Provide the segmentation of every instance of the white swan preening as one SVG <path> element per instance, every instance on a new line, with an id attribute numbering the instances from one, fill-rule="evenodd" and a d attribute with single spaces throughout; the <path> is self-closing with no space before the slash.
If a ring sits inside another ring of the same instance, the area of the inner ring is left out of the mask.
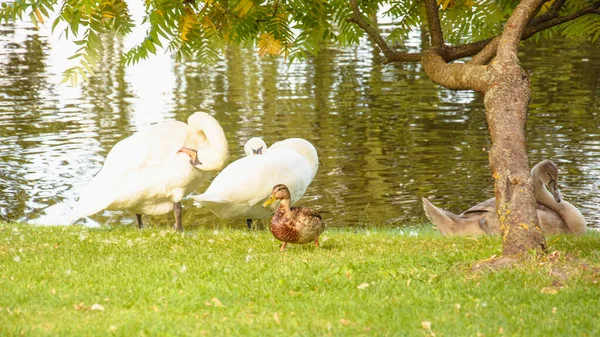
<path id="1" fill-rule="evenodd" d="M 308 141 L 298 138 L 290 138 L 273 144 L 267 151 L 263 150 L 261 155 L 250 155 L 237 160 L 229 165 L 216 177 L 208 188 L 203 194 L 192 196 L 199 206 L 207 208 L 218 217 L 227 219 L 240 218 L 247 219 L 248 228 L 251 228 L 252 219 L 260 219 L 265 218 L 273 214 L 277 206 L 276 204 L 262 209 L 261 204 L 270 197 L 273 186 L 284 183 L 290 191 L 292 204 L 299 200 L 305 193 L 316 174 L 318 169 L 318 155 L 315 147 Z"/>
<path id="2" fill-rule="evenodd" d="M 113 210 L 130 210 L 136 213 L 137 222 L 139 227 L 143 226 L 141 214 L 155 215 L 164 214 L 173 210 L 175 215 L 175 229 L 182 230 L 180 201 L 223 167 L 229 156 L 227 139 L 221 126 L 211 115 L 202 112 L 198 112 L 188 117 L 188 124 L 178 121 L 168 121 L 153 125 L 117 143 L 108 154 L 101 170 L 84 189 L 71 214 L 73 220 L 96 213 L 104 209 Z"/>
<path id="3" fill-rule="evenodd" d="M 246 142 L 244 146 L 244 151 L 246 155 L 246 156 L 259 155 L 263 154 L 267 150 L 267 146 L 265 142 L 261 138 L 257 137 L 253 137 Z"/>
<path id="4" fill-rule="evenodd" d="M 561 198 L 558 188 L 558 168 L 551 160 L 544 160 L 533 167 L 531 171 L 537 203 L 537 211 L 540 227 L 544 235 L 552 235 L 564 233 L 581 235 L 586 232 L 587 224 L 581 212 L 574 206 Z M 422 198 L 424 210 L 427 216 L 437 227 L 443 235 L 500 235 L 500 225 L 496 211 L 494 197 L 472 207 L 459 215 L 445 211 L 435 206 L 426 199 Z"/>

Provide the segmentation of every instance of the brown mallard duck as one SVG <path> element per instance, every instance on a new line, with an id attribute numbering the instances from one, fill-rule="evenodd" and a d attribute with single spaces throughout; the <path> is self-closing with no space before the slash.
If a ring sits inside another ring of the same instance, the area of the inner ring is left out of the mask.
<path id="1" fill-rule="evenodd" d="M 537 212 L 540 228 L 544 235 L 569 234 L 581 235 L 585 233 L 587 228 L 586 220 L 576 207 L 561 198 L 557 183 L 558 177 L 558 169 L 555 163 L 549 160 L 544 160 L 533 167 L 531 171 L 537 205 Z M 437 207 L 426 199 L 422 198 L 424 210 L 427 216 L 437 227 L 443 235 L 500 235 L 500 225 L 497 215 L 494 197 L 474 206 L 459 215 L 448 212 Z"/>
<path id="2" fill-rule="evenodd" d="M 291 197 L 290 192 L 286 185 L 280 184 L 273 187 L 272 192 L 268 200 L 263 203 L 261 207 L 266 207 L 277 200 L 281 201 L 271 220 L 270 229 L 275 238 L 283 242 L 279 251 L 283 251 L 288 243 L 299 244 L 303 244 L 314 241 L 316 246 L 318 246 L 318 240 L 320 235 L 324 230 L 325 225 L 319 213 L 311 209 L 304 207 L 291 207 Z"/>

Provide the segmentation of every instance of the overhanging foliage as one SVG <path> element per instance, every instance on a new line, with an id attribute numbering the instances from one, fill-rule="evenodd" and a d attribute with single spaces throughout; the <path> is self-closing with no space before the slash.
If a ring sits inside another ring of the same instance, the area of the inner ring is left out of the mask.
<path id="1" fill-rule="evenodd" d="M 178 59 L 189 58 L 205 63 L 217 60 L 228 45 L 256 46 L 260 55 L 281 55 L 292 61 L 318 53 L 323 44 L 353 45 L 357 43 L 365 31 L 347 20 L 354 14 L 347 0 L 286 0 L 197 0 L 146 0 L 142 24 L 147 25 L 146 37 L 124 55 L 123 60 L 126 64 L 135 63 L 165 48 Z M 62 33 L 80 47 L 71 58 L 79 60 L 79 65 L 64 71 L 65 81 L 76 82 L 78 76 L 85 77 L 92 73 L 102 53 L 101 35 L 111 33 L 120 38 L 130 33 L 136 27 L 126 0 L 97 1 L 83 0 L 20 0 L 1 4 L 0 17 L 5 23 L 24 19 L 27 15 L 36 26 L 52 19 L 53 30 L 63 23 Z M 457 45 L 488 39 L 498 35 L 518 1 L 512 0 L 438 0 L 443 34 L 446 44 Z M 385 38 L 390 45 L 402 45 L 411 31 L 423 29 L 427 22 L 423 2 L 419 0 L 395 1 L 364 0 L 357 3 L 364 21 L 373 22 L 377 17 L 391 22 Z M 570 38 L 584 37 L 596 42 L 600 36 L 600 15 L 585 15 L 545 29 L 536 38 L 559 34 Z M 599 0 L 552 0 L 547 2 L 537 15 L 542 16 L 559 2 L 557 16 L 565 16 L 592 6 L 598 11 Z"/>

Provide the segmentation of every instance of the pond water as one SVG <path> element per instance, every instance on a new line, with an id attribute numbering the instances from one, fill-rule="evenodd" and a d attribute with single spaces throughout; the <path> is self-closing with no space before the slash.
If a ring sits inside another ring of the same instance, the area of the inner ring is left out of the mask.
<path id="1" fill-rule="evenodd" d="M 420 199 L 423 195 L 445 209 L 458 212 L 493 195 L 493 182 L 488 165 L 489 138 L 481 95 L 470 91 L 455 92 L 441 88 L 430 81 L 418 64 L 381 65 L 382 58 L 368 41 L 355 48 L 326 50 L 316 58 L 289 66 L 283 59 L 259 58 L 253 50 L 230 49 L 219 63 L 204 67 L 194 62 L 176 63 L 164 54 L 125 69 L 119 62 L 120 55 L 129 43 L 105 38 L 106 51 L 96 76 L 74 88 L 58 84 L 74 46 L 49 34 L 48 29 L 37 30 L 26 24 L 16 26 L 2 24 L 0 30 L 0 219 L 46 224 L 74 203 L 80 190 L 100 169 L 105 156 L 115 143 L 139 129 L 166 119 L 184 120 L 195 111 L 209 112 L 220 121 L 228 137 L 232 162 L 243 155 L 243 145 L 249 137 L 260 136 L 269 144 L 288 137 L 303 137 L 316 145 L 320 158 L 319 172 L 300 204 L 322 210 L 328 226 L 396 226 L 425 221 Z M 532 164 L 549 157 L 559 165 L 561 176 L 559 182 L 564 198 L 577 206 L 592 225 L 600 224 L 600 57 L 600 45 L 556 40 L 524 47 L 521 56 L 524 68 L 529 72 L 533 94 L 528 123 L 528 152 Z M 189 199 L 184 201 L 184 226 L 245 226 L 245 221 L 221 221 L 206 210 L 194 207 Z M 91 218 L 98 223 L 132 224 L 136 219 L 130 212 L 104 212 Z M 172 214 L 148 219 L 151 226 L 172 225 Z M 418 36 L 410 40 L 411 48 L 419 48 Z"/>

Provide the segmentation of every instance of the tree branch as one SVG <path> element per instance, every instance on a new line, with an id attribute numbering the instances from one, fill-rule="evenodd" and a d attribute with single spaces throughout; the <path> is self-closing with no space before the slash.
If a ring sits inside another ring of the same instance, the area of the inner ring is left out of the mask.
<path id="1" fill-rule="evenodd" d="M 558 16 L 560 8 L 563 6 L 566 1 L 567 0 L 555 0 L 552 4 L 550 8 L 543 14 L 534 18 L 533 18 L 529 24 L 529 26 L 534 26 L 542 22 L 547 21 L 554 18 Z"/>
<path id="2" fill-rule="evenodd" d="M 496 57 L 501 60 L 517 59 L 517 50 L 524 30 L 531 19 L 538 9 L 546 0 L 522 0 L 513 11 L 505 25 L 504 30 L 500 36 Z"/>
<path id="3" fill-rule="evenodd" d="M 566 22 L 571 21 L 580 17 L 587 14 L 600 14 L 599 7 L 600 9 L 600 2 L 599 2 L 588 7 L 584 8 L 579 11 L 575 12 L 559 17 L 555 17 L 549 20 L 541 22 L 534 26 L 527 27 L 523 33 L 523 39 L 527 39 L 537 33 L 555 26 Z"/>
<path id="4" fill-rule="evenodd" d="M 350 0 L 349 4 L 352 10 L 352 16 L 348 20 L 348 21 L 356 24 L 364 30 L 374 41 L 379 47 L 388 59 L 394 52 L 393 48 L 387 44 L 385 40 L 374 27 L 369 24 L 362 16 L 356 0 Z"/>
<path id="5" fill-rule="evenodd" d="M 491 77 L 485 66 L 463 63 L 456 63 L 448 64 L 441 55 L 435 48 L 431 48 L 424 55 L 421 61 L 425 71 L 430 79 L 434 82 L 447 88 L 455 90 L 475 90 L 484 93 L 488 90 L 491 82 Z"/>
<path id="6" fill-rule="evenodd" d="M 587 14 L 600 14 L 600 2 L 589 6 L 578 11 L 561 17 L 557 17 L 559 11 L 562 7 L 566 0 L 555 0 L 547 12 L 539 16 L 532 19 L 522 34 L 520 38 L 524 40 L 539 32 L 572 20 Z M 353 12 L 352 17 L 348 18 L 348 21 L 356 24 L 364 30 L 375 42 L 385 55 L 384 64 L 395 62 L 420 62 L 425 53 L 416 53 L 400 52 L 391 47 L 373 26 L 372 26 L 362 17 L 356 0 L 349 0 L 350 6 Z M 444 58 L 449 62 L 466 57 L 476 55 L 467 63 L 476 65 L 488 63 L 496 54 L 497 46 L 500 36 L 495 37 L 457 46 L 444 46 Z"/>
<path id="7" fill-rule="evenodd" d="M 431 40 L 431 45 L 436 48 L 443 49 L 444 45 L 444 41 L 440 22 L 438 8 L 437 0 L 425 0 L 425 5 L 427 17 L 428 26 Z"/>
<path id="8" fill-rule="evenodd" d="M 544 20 L 537 20 L 539 17 L 535 17 L 522 33 L 521 40 L 525 40 L 542 31 L 569 21 L 574 20 L 586 14 L 599 14 L 600 3 L 598 3 L 561 17 L 557 17 L 560 5 L 553 10 L 553 7 L 561 1 L 556 1 L 550 9 L 540 17 L 544 17 Z M 462 54 L 448 52 L 447 57 L 450 60 L 457 59 L 461 57 L 466 57 L 466 53 L 480 46 L 475 44 L 485 44 L 477 54 L 469 61 L 466 63 L 477 64 L 486 64 L 496 54 L 499 36 L 494 38 L 480 41 L 473 44 L 460 46 L 458 47 L 465 47 L 466 52 Z M 553 14 L 549 14 L 552 10 Z M 458 56 L 458 58 L 453 58 Z"/>
<path id="9" fill-rule="evenodd" d="M 390 46 L 374 27 L 369 24 L 362 16 L 356 0 L 350 0 L 349 4 L 352 11 L 352 16 L 346 20 L 356 24 L 364 30 L 367 34 L 378 46 L 384 54 L 385 58 L 383 62 L 385 64 L 392 62 L 416 62 L 421 61 L 422 53 L 413 53 L 399 52 Z"/>

